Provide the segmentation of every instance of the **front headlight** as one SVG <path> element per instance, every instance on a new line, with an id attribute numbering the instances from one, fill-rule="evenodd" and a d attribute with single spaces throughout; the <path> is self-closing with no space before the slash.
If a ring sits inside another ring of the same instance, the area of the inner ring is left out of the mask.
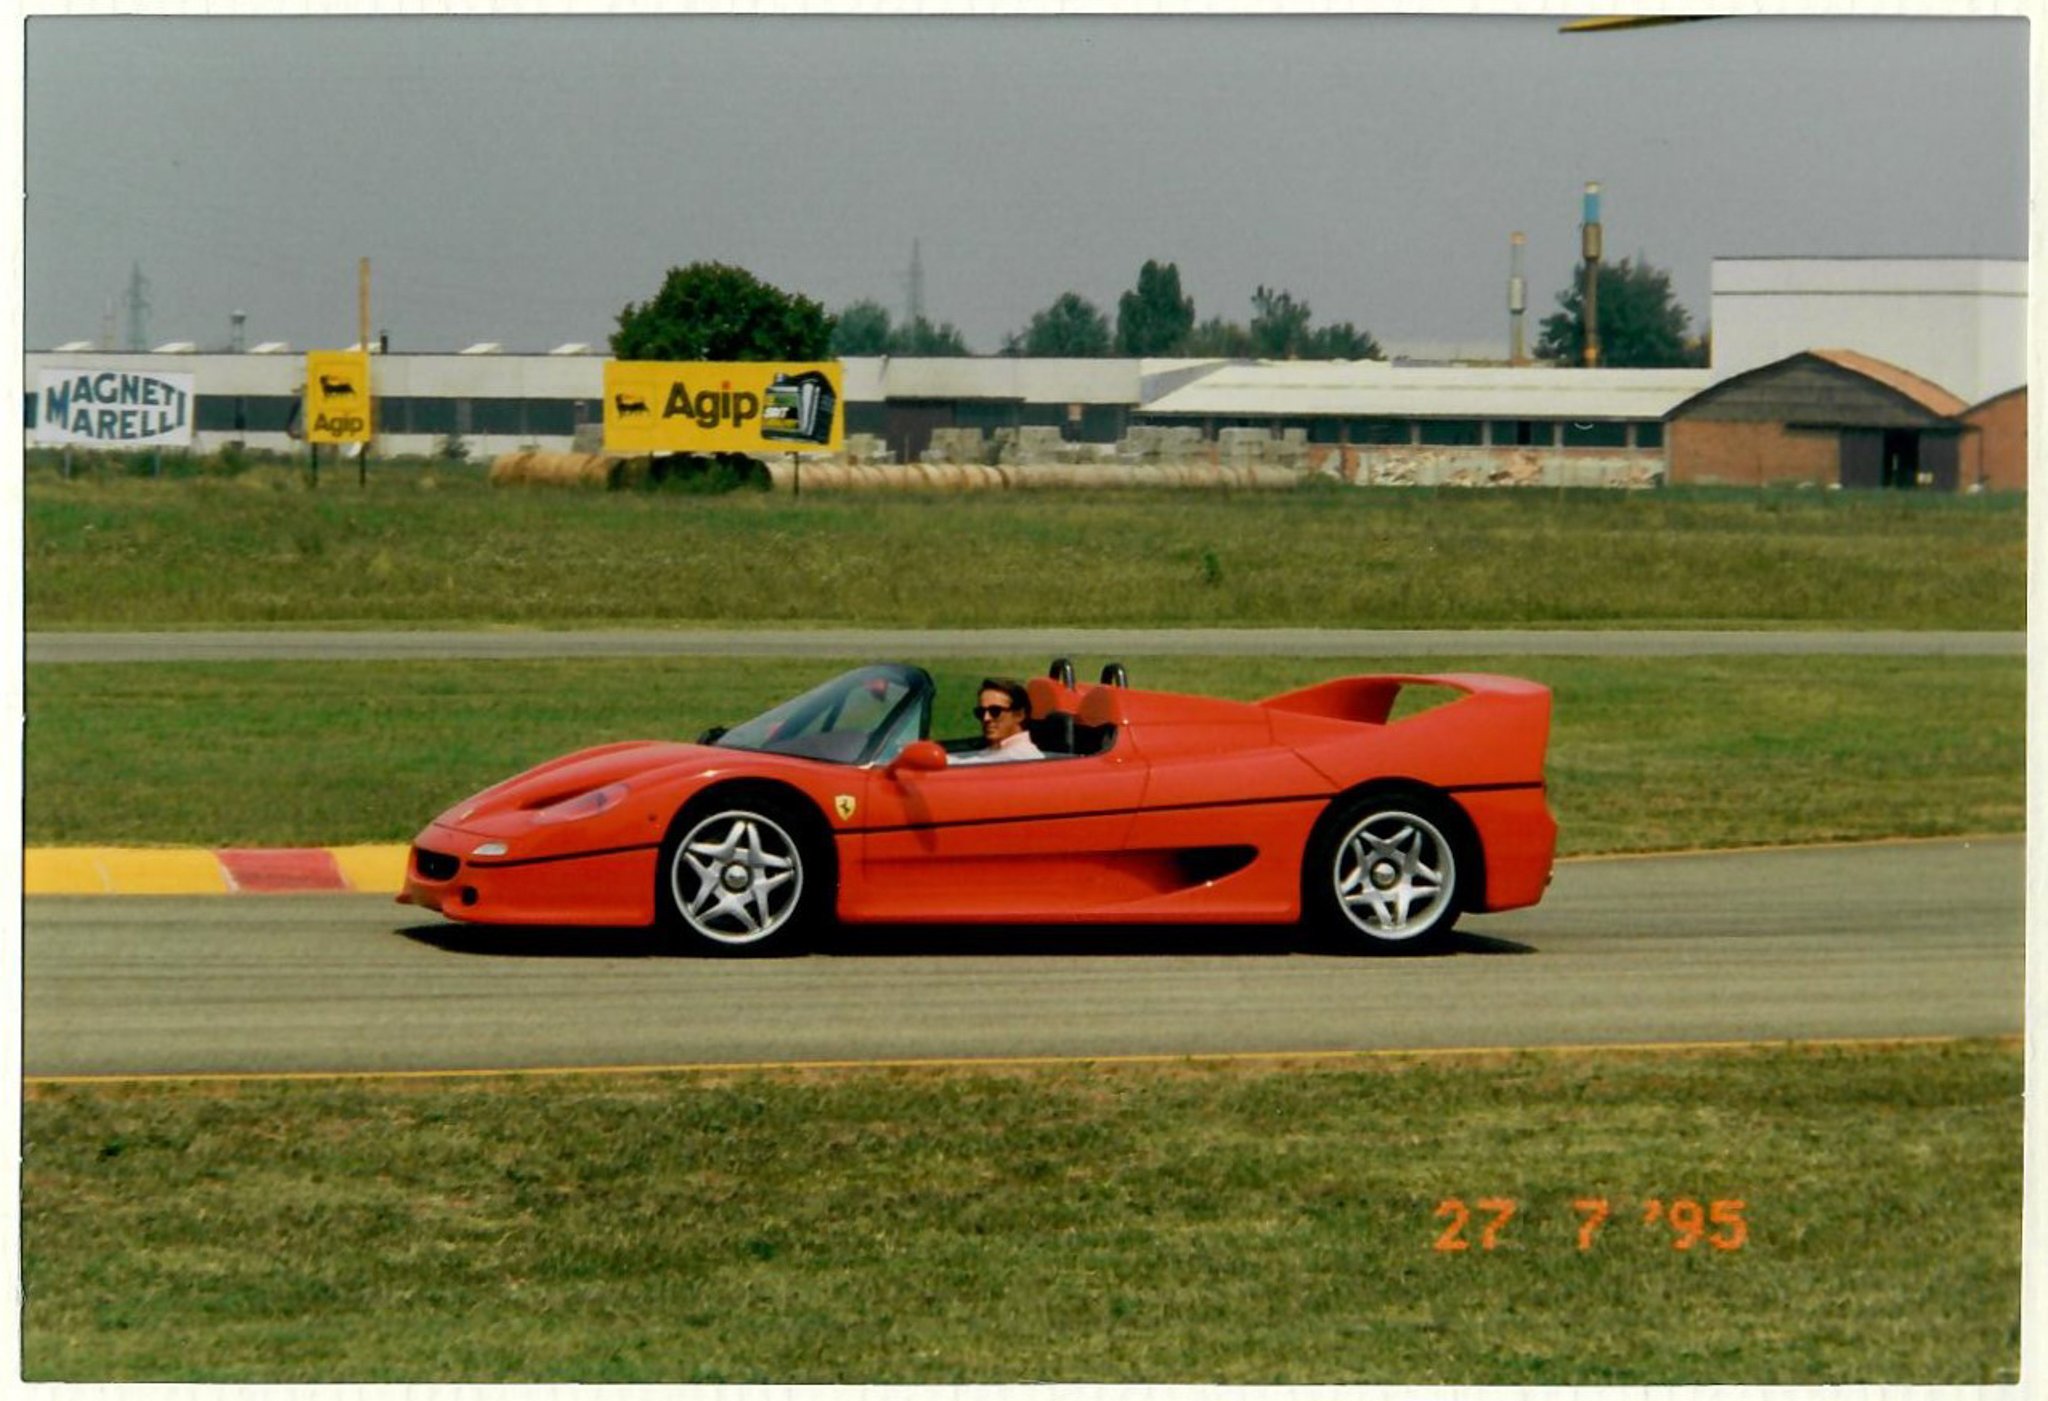
<path id="1" fill-rule="evenodd" d="M 544 825 L 584 819 L 602 812 L 622 801 L 628 790 L 625 783 L 614 783 L 558 802 L 534 812 L 533 821 Z"/>

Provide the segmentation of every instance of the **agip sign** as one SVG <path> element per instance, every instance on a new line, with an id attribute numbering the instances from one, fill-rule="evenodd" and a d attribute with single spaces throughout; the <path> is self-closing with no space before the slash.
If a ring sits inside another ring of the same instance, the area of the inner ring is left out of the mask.
<path id="1" fill-rule="evenodd" d="M 361 352 L 316 351 L 307 353 L 304 407 L 305 436 L 310 443 L 368 442 L 372 436 L 372 408 L 369 357 Z"/>
<path id="2" fill-rule="evenodd" d="M 36 424 L 32 440 L 41 445 L 86 445 L 105 448 L 189 447 L 193 440 L 194 375 L 151 372 L 58 369 L 45 369 L 39 372 Z"/>
<path id="3" fill-rule="evenodd" d="M 837 449 L 842 443 L 839 363 L 611 361 L 605 365 L 604 441 L 607 451 L 627 453 L 768 453 Z"/>

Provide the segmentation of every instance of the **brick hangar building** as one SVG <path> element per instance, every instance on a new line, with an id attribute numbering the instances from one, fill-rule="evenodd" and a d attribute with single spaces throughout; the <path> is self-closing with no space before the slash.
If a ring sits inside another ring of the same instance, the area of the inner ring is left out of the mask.
<path id="1" fill-rule="evenodd" d="M 1666 414 L 1667 481 L 1751 484 L 1798 481 L 1855 488 L 2022 489 L 2027 485 L 2026 264 L 2021 261 L 1953 259 L 1720 259 L 1713 266 L 1714 382 Z"/>

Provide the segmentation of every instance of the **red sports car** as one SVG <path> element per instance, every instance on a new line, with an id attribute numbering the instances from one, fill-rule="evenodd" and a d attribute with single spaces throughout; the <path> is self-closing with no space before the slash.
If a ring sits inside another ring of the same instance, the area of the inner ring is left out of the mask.
<path id="1" fill-rule="evenodd" d="M 1372 947 L 1416 947 L 1444 935 L 1461 913 L 1534 904 L 1550 880 L 1556 833 L 1543 781 L 1551 693 L 1530 681 L 1482 674 L 1352 676 L 1250 703 L 1129 688 L 1114 664 L 1097 684 L 1076 684 L 1065 661 L 1028 685 L 1039 761 L 969 765 L 949 761 L 976 742 L 930 740 L 935 684 L 923 668 L 889 663 L 855 668 L 746 722 L 691 743 L 636 741 L 591 748 L 541 765 L 454 806 L 417 836 L 400 899 L 459 919 L 511 924 L 659 925 L 702 951 L 739 954 L 784 949 L 828 923 L 1316 923 Z M 1396 698 L 1416 690 L 1443 700 L 1423 708 Z"/>

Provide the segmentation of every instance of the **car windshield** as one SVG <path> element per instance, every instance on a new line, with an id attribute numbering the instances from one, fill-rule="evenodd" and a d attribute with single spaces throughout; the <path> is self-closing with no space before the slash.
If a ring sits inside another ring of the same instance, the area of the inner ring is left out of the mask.
<path id="1" fill-rule="evenodd" d="M 851 765 L 887 763 L 912 741 L 924 737 L 929 727 L 934 685 L 928 673 L 917 667 L 883 663 L 849 671 L 728 730 L 714 741 L 718 747 L 757 751 Z"/>

